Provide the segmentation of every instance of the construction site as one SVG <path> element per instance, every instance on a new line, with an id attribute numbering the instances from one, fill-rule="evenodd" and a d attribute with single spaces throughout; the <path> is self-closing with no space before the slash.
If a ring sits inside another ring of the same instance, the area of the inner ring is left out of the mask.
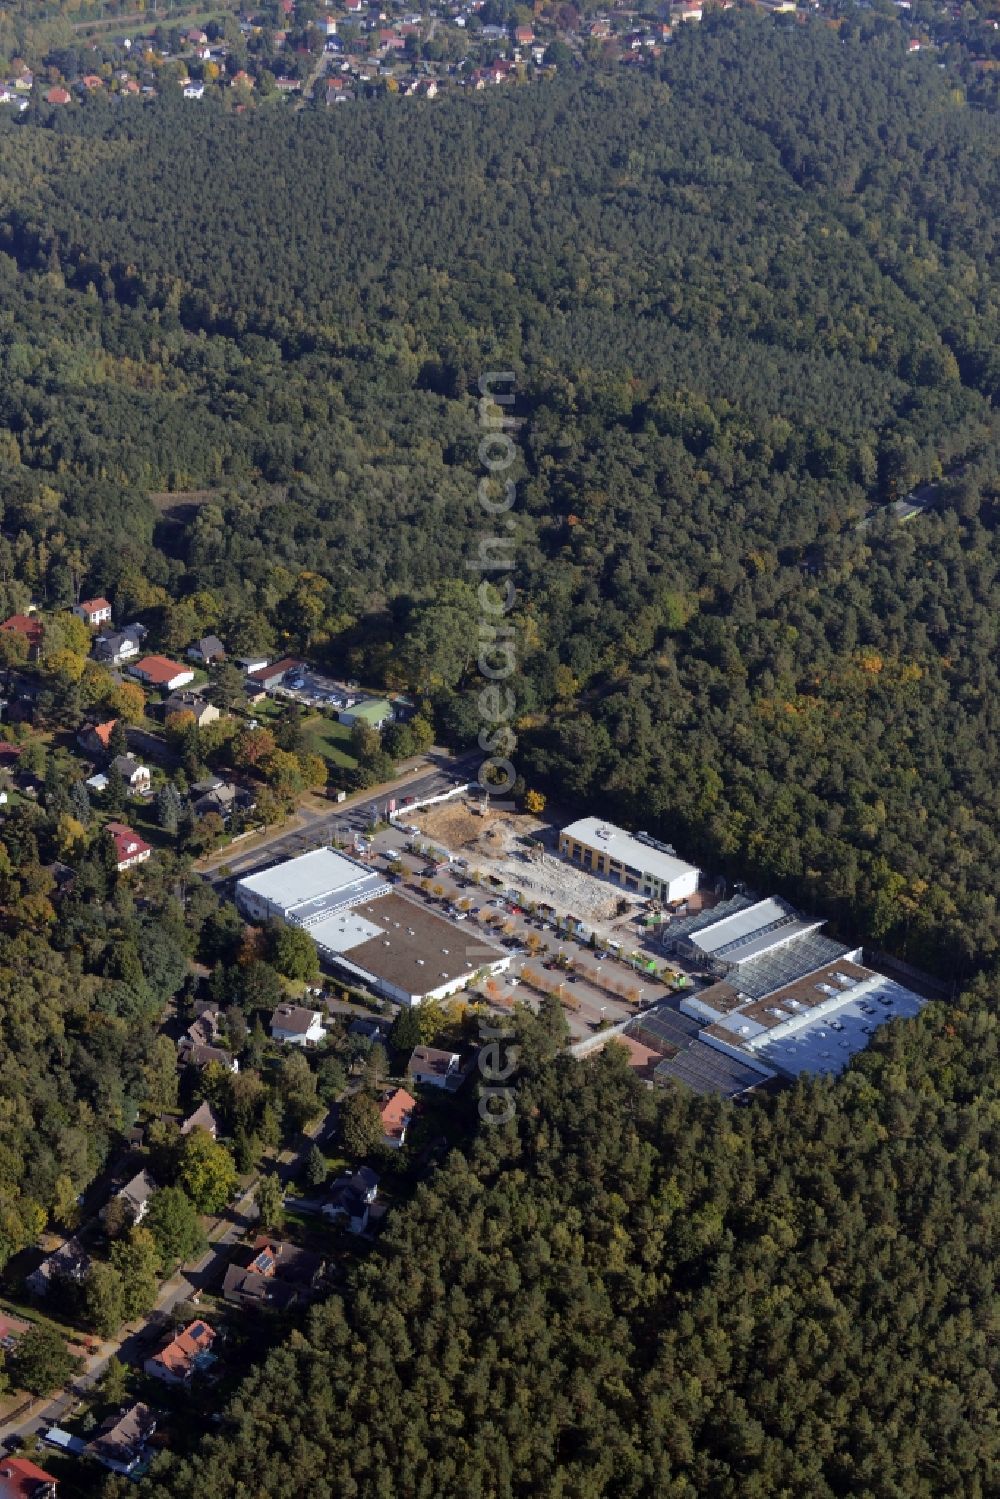
<path id="1" fill-rule="evenodd" d="M 609 927 L 646 905 L 642 899 L 604 881 L 560 858 L 554 851 L 558 840 L 549 821 L 526 813 L 497 812 L 476 797 L 462 797 L 414 812 L 406 821 L 417 830 L 415 844 L 425 841 L 431 851 L 436 846 L 465 861 L 470 872 L 477 872 L 506 891 L 515 891 L 528 903 L 553 907 L 559 914 L 570 914 L 587 926 Z"/>

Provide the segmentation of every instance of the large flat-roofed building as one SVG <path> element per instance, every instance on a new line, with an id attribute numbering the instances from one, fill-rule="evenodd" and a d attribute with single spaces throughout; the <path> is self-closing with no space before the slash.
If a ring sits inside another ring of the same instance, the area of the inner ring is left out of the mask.
<path id="1" fill-rule="evenodd" d="M 510 963 L 510 953 L 393 891 L 392 884 L 377 871 L 325 847 L 238 881 L 235 894 L 239 910 L 251 920 L 279 919 L 307 930 L 322 958 L 385 997 L 410 1007 L 428 998 L 442 998 L 461 990 L 479 971 L 502 972 Z"/>
<path id="2" fill-rule="evenodd" d="M 679 1001 L 668 1001 L 636 1019 L 630 1029 L 641 1041 L 666 1053 L 653 1075 L 657 1083 L 679 1082 L 699 1092 L 729 1095 L 803 1075 L 840 1072 L 887 1019 L 916 1016 L 927 1001 L 918 994 L 862 964 L 860 948 L 851 948 L 821 933 L 822 922 L 803 917 L 783 900 L 738 894 L 720 904 L 671 921 L 664 934 L 665 946 L 716 978 L 705 988 L 685 992 Z"/>
<path id="3" fill-rule="evenodd" d="M 914 1018 L 928 1001 L 901 984 L 860 964 L 853 955 L 841 958 L 768 994 L 764 999 L 747 1001 L 726 983 L 715 984 L 700 994 L 685 997 L 680 1006 L 689 1015 L 710 1022 L 700 1031 L 700 1039 L 716 1051 L 775 1075 L 794 1077 L 804 1074 L 835 1073 L 842 1070 L 853 1055 L 865 1048 L 875 1031 L 890 1018 Z"/>
<path id="4" fill-rule="evenodd" d="M 464 929 L 408 898 L 392 893 L 337 913 L 310 931 L 325 957 L 380 994 L 403 1005 L 414 1006 L 429 998 L 443 998 L 460 990 L 480 971 L 501 972 L 509 966 L 510 954 L 482 938 L 475 930 Z"/>
<path id="5" fill-rule="evenodd" d="M 253 920 L 283 919 L 290 924 L 311 929 L 324 922 L 331 914 L 389 891 L 392 884 L 378 872 L 325 846 L 240 880 L 235 888 L 238 910 Z"/>
<path id="6" fill-rule="evenodd" d="M 672 850 L 643 833 L 631 834 L 604 820 L 588 817 L 571 824 L 560 833 L 559 850 L 562 855 L 597 875 L 607 878 L 641 896 L 656 899 L 665 904 L 677 904 L 692 896 L 698 888 L 699 870 L 677 857 Z"/>

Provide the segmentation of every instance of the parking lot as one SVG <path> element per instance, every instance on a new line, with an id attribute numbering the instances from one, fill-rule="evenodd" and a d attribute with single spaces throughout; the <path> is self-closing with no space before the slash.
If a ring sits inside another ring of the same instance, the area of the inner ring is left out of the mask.
<path id="1" fill-rule="evenodd" d="M 459 864 L 437 867 L 431 875 L 426 858 L 406 850 L 408 836 L 400 827 L 380 830 L 370 841 L 371 856 L 384 865 L 395 862 L 403 866 L 406 892 L 459 922 L 468 922 L 471 947 L 486 936 L 514 953 L 509 970 L 483 985 L 483 997 L 500 1011 L 510 1009 L 516 1000 L 537 1008 L 545 991 L 556 994 L 564 1008 L 573 1041 L 586 1038 L 603 1025 L 614 1025 L 673 995 L 673 990 L 658 977 L 626 961 L 629 952 L 636 952 L 662 970 L 666 962 L 658 946 L 647 947 L 645 929 L 637 923 L 621 934 L 620 955 L 611 950 L 594 948 L 585 940 L 557 928 L 553 920 L 525 910 L 501 893 L 476 884 Z"/>
<path id="2" fill-rule="evenodd" d="M 340 682 L 310 668 L 303 666 L 299 671 L 287 673 L 281 685 L 272 689 L 270 695 L 276 700 L 294 701 L 306 706 L 319 709 L 331 709 L 339 713 L 373 696 L 360 691 L 357 683 Z"/>

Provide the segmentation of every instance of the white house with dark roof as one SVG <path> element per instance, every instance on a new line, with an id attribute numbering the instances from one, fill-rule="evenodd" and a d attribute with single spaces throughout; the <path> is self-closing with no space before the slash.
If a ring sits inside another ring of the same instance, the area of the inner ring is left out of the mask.
<path id="1" fill-rule="evenodd" d="M 322 1215 L 333 1221 L 345 1222 L 350 1232 L 357 1234 L 364 1233 L 368 1225 L 370 1207 L 377 1197 L 379 1179 L 376 1173 L 367 1167 L 361 1167 L 356 1172 L 346 1174 L 335 1181 L 321 1209 Z"/>
<path id="2" fill-rule="evenodd" d="M 113 1472 L 127 1476 L 133 1474 L 147 1459 L 147 1445 L 156 1431 L 157 1419 L 148 1406 L 142 1403 L 137 1403 L 107 1417 L 85 1449 L 87 1453 Z"/>
<path id="3" fill-rule="evenodd" d="M 145 1169 L 138 1173 L 117 1192 L 111 1200 L 120 1200 L 125 1204 L 134 1225 L 140 1223 L 145 1216 L 152 1196 L 157 1189 L 157 1183 Z M 107 1211 L 107 1206 L 101 1213 L 102 1219 Z"/>
<path id="4" fill-rule="evenodd" d="M 110 769 L 118 771 L 128 788 L 134 792 L 141 793 L 149 790 L 151 782 L 151 774 L 148 767 L 140 763 L 134 755 L 127 754 L 115 757 L 111 763 Z"/>
<path id="5" fill-rule="evenodd" d="M 316 1043 L 324 1039 L 326 1033 L 323 1024 L 321 1013 L 301 1006 L 285 1003 L 277 1006 L 272 1015 L 270 1025 L 271 1038 L 285 1044 L 304 1046 Z"/>
<path id="6" fill-rule="evenodd" d="M 443 1088 L 447 1087 L 450 1080 L 458 1076 L 460 1065 L 460 1058 L 458 1054 L 436 1048 L 421 1045 L 414 1048 L 407 1065 L 407 1075 L 415 1084 Z"/>

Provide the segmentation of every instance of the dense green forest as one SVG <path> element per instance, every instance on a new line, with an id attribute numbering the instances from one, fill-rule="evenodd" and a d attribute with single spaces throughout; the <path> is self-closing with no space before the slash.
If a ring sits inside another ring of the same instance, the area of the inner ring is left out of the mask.
<path id="1" fill-rule="evenodd" d="M 610 1049 L 589 1063 L 551 1055 L 555 1026 L 533 1023 L 522 1054 L 517 1116 L 506 1128 L 483 1128 L 468 1156 L 455 1152 L 392 1225 L 347 1292 L 315 1310 L 305 1336 L 295 1336 L 248 1379 L 221 1428 L 189 1459 L 166 1462 L 144 1487 L 149 1495 L 373 1496 L 616 1499 L 807 1495 L 814 1499 L 988 1494 L 996 1488 L 997 1112 L 1000 1051 L 996 1017 L 978 994 L 959 1012 L 938 1007 L 890 1029 L 838 1084 L 802 1085 L 769 1104 L 743 1110 L 683 1093 L 648 1093 Z"/>
<path id="2" fill-rule="evenodd" d="M 596 807 L 669 837 L 708 868 L 780 889 L 854 934 L 962 979 L 993 965 L 1000 940 L 997 745 L 1000 680 L 998 121 L 927 55 L 907 56 L 903 32 L 813 21 L 787 27 L 736 11 L 682 32 L 652 70 L 632 77 L 595 70 L 476 97 L 235 115 L 222 100 L 87 103 L 0 124 L 0 609 L 62 608 L 82 591 L 108 593 L 119 618 L 139 614 L 167 650 L 216 629 L 231 650 L 295 651 L 420 697 L 443 740 L 465 746 L 479 733 L 476 595 L 464 565 L 481 541 L 478 385 L 484 370 L 516 372 L 517 769 L 561 805 Z M 558 1055 L 555 1017 L 524 1017 L 516 1118 L 472 1136 L 392 1219 L 379 1251 L 248 1382 L 202 1448 L 161 1462 L 149 1494 L 553 1496 L 979 1496 L 996 1491 L 997 1028 L 988 980 L 961 1002 L 887 1029 L 838 1081 L 806 1083 L 748 1109 L 639 1087 L 613 1051 L 586 1065 Z M 7 977 L 0 1063 L 5 1078 L 0 1253 L 9 1256 L 70 1208 L 118 1133 L 166 1087 L 153 1027 L 196 956 L 213 967 L 219 1000 L 239 1002 L 235 931 L 169 855 L 150 865 L 135 903 L 94 852 L 53 920 L 54 819 L 13 814 L 5 827 L 0 959 Z M 936 480 L 928 511 L 900 526 L 885 507 Z"/>
<path id="3" fill-rule="evenodd" d="M 475 605 L 462 562 L 478 542 L 476 385 L 484 368 L 514 368 L 522 427 L 517 538 L 521 768 L 569 800 L 594 801 L 669 835 L 709 865 L 780 886 L 840 925 L 948 972 L 968 973 L 996 951 L 996 654 L 997 122 L 890 29 L 868 36 L 818 23 L 787 29 L 738 13 L 684 32 L 662 58 L 660 78 L 593 74 L 429 107 L 396 99 L 327 114 L 231 113 L 167 98 L 123 112 L 105 98 L 55 118 L 29 115 L 0 133 L 3 528 L 0 581 L 58 603 L 78 569 L 126 608 L 156 607 L 218 626 L 235 647 L 306 645 L 336 665 L 431 695 L 440 733 L 460 743 L 476 732 Z M 877 507 L 944 473 L 938 511 L 903 529 L 880 517 Z M 199 508 L 186 526 L 164 525 L 151 495 L 196 490 Z"/>

